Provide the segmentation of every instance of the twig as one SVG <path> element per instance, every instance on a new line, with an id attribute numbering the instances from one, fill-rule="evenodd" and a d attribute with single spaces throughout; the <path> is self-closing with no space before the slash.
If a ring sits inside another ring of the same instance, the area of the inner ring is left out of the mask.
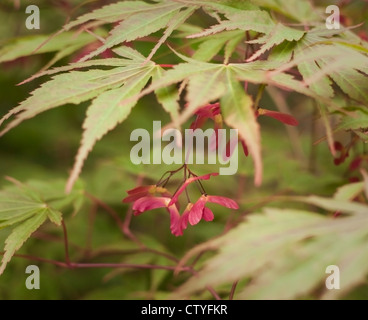
<path id="1" fill-rule="evenodd" d="M 259 103 L 263 95 L 264 91 L 266 87 L 266 85 L 265 84 L 261 84 L 258 89 L 254 104 L 254 110 L 258 110 L 259 106 Z"/>
<path id="2" fill-rule="evenodd" d="M 130 227 L 131 219 L 133 214 L 133 210 L 131 205 L 128 210 L 125 218 L 121 228 L 122 232 L 129 238 L 138 245 L 142 248 L 145 248 L 146 246 L 131 232 Z M 141 185 L 144 178 L 144 176 L 143 175 L 139 175 L 136 182 L 136 185 Z"/>
<path id="3" fill-rule="evenodd" d="M 46 259 L 28 255 L 15 254 L 14 257 L 17 257 L 35 261 L 38 261 L 52 264 L 60 267 L 69 269 L 78 268 L 124 268 L 145 269 L 166 270 L 173 271 L 177 270 L 177 266 L 164 266 L 160 265 L 140 264 L 111 263 L 77 263 L 71 262 L 67 263 L 53 260 Z M 213 295 L 216 300 L 221 300 L 220 296 L 217 293 L 211 286 L 206 286 L 206 289 Z M 178 271 L 184 271 L 189 272 L 196 276 L 197 272 L 190 267 L 183 267 Z M 0 254 L 4 254 L 4 252 L 0 252 Z"/>
<path id="4" fill-rule="evenodd" d="M 69 263 L 37 257 L 29 255 L 15 254 L 14 257 L 23 258 L 29 260 L 37 261 L 52 264 L 61 267 L 70 269 L 77 268 L 124 268 L 147 269 L 153 269 L 168 270 L 172 271 L 176 270 L 177 266 L 164 266 L 160 265 L 140 264 L 136 264 L 114 263 L 81 263 L 69 262 Z M 180 270 L 183 271 L 192 272 L 191 267 L 184 267 Z M 0 252 L 1 256 L 5 252 Z"/>
<path id="5" fill-rule="evenodd" d="M 93 203 L 88 215 L 88 228 L 87 233 L 85 250 L 84 254 L 85 256 L 89 256 L 92 250 L 92 241 L 93 237 L 94 225 L 98 207 L 96 203 Z"/>
<path id="6" fill-rule="evenodd" d="M 311 141 L 310 142 L 310 146 L 309 165 L 308 164 L 310 173 L 315 174 L 316 172 L 316 168 L 317 150 L 317 146 L 314 145 L 314 143 L 317 138 L 317 125 L 316 123 L 318 115 L 318 107 L 314 105 L 313 115 L 311 121 L 311 128 L 310 137 Z"/>
<path id="7" fill-rule="evenodd" d="M 64 220 L 62 220 L 61 224 L 62 224 L 64 239 L 65 258 L 65 261 L 68 266 L 70 266 L 71 262 L 70 261 L 69 251 L 69 247 L 67 231 L 66 226 Z"/>
<path id="8" fill-rule="evenodd" d="M 301 142 L 299 137 L 299 133 L 297 128 L 290 126 L 286 126 L 286 130 L 287 130 L 293 151 L 294 155 L 299 161 L 303 161 L 305 160 L 305 156 L 303 151 Z M 266 91 L 274 102 L 280 112 L 286 113 L 290 113 L 290 110 L 286 101 L 284 97 L 281 92 L 276 89 L 272 87 L 267 87 Z"/>
<path id="9" fill-rule="evenodd" d="M 237 286 L 239 281 L 235 281 L 232 286 L 229 297 L 229 300 L 233 300 L 235 292 Z"/>

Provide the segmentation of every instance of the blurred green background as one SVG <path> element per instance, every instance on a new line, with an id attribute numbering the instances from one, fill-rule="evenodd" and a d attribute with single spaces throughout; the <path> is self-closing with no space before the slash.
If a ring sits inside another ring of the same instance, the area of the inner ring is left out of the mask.
<path id="1" fill-rule="evenodd" d="M 325 142 L 313 147 L 310 129 L 314 126 L 321 127 L 320 121 L 313 115 L 313 106 L 310 101 L 292 93 L 287 100 L 294 116 L 300 121 L 300 127 L 287 131 L 284 125 L 272 119 L 260 118 L 262 131 L 265 178 L 262 188 L 254 189 L 252 175 L 253 167 L 251 159 L 243 157 L 239 149 L 239 174 L 235 176 L 214 178 L 204 184 L 208 193 L 227 196 L 237 199 L 242 209 L 236 213 L 216 206 L 215 221 L 208 223 L 203 222 L 194 228 L 188 228 L 184 237 L 176 238 L 170 234 L 168 215 L 164 212 L 148 212 L 138 217 L 133 217 L 131 229 L 144 244 L 180 258 L 197 244 L 223 233 L 230 218 L 234 222 L 240 214 L 246 214 L 267 205 L 283 206 L 278 202 L 269 203 L 273 195 L 307 194 L 332 195 L 336 188 L 347 181 L 347 163 L 336 168 Z M 13 258 L 0 279 L 0 299 L 143 299 L 147 298 L 164 299 L 176 285 L 181 283 L 190 275 L 183 273 L 176 277 L 170 272 L 159 270 L 64 269 L 46 263 L 34 262 L 20 258 Z M 2 177 L 10 176 L 24 182 L 28 180 L 40 180 L 48 182 L 56 180 L 66 181 L 77 151 L 82 132 L 81 127 L 88 103 L 79 105 L 69 105 L 51 110 L 23 123 L 0 139 L 0 186 L 10 184 Z M 154 96 L 150 95 L 141 100 L 128 119 L 99 142 L 89 156 L 81 175 L 86 191 L 107 203 L 123 220 L 129 207 L 121 202 L 127 190 L 135 187 L 138 175 L 143 174 L 146 183 L 154 183 L 168 168 L 164 165 L 133 166 L 128 158 L 132 144 L 129 140 L 130 133 L 137 128 L 151 129 L 153 120 L 161 120 L 164 125 L 170 121 L 157 102 Z M 71 260 L 78 261 L 172 264 L 167 259 L 148 252 L 142 252 L 138 246 L 124 236 L 106 210 L 95 208 L 87 198 L 77 216 L 72 216 L 72 210 L 65 213 L 70 243 Z M 60 29 L 69 16 L 75 17 L 82 13 L 105 4 L 110 1 L 91 1 L 78 9 L 72 10 L 83 1 L 51 1 L 33 0 L 32 4 L 39 5 L 41 12 L 41 30 L 26 30 L 24 23 L 26 16 L 24 11 L 29 2 L 21 0 L 19 9 L 14 5 L 14 1 L 2 0 L 0 7 L 0 45 L 6 44 L 9 39 L 23 35 L 50 34 Z M 54 53 L 47 53 L 0 64 L 0 115 L 4 114 L 23 100 L 45 80 L 41 78 L 21 86 L 15 85 L 39 70 L 54 57 Z M 47 223 L 27 241 L 20 253 L 61 261 L 65 260 L 62 229 Z M 41 270 L 41 290 L 27 290 L 24 284 L 26 277 L 24 270 L 28 264 L 37 264 Z M 366 7 L 363 1 L 353 1 L 344 9 L 354 25 L 366 19 Z M 358 289 L 348 297 L 364 299 L 368 298 L 368 285 Z M 267 93 L 261 102 L 261 106 L 268 109 L 277 109 Z M 141 42 L 136 47 L 146 55 L 154 45 Z M 199 166 L 192 169 L 199 174 L 217 170 L 206 166 Z M 4 241 L 10 231 L 0 229 L 0 245 Z M 172 56 L 159 58 L 161 63 L 171 63 Z M 73 56 L 59 60 L 58 65 L 69 63 Z M 209 292 L 200 293 L 196 298 L 210 298 Z M 323 130 L 317 129 L 317 139 L 324 135 Z M 239 183 L 245 186 L 239 191 Z M 314 148 L 315 156 L 309 155 Z M 223 287 L 225 293 L 230 287 Z M 198 18 L 198 24 L 204 23 Z"/>

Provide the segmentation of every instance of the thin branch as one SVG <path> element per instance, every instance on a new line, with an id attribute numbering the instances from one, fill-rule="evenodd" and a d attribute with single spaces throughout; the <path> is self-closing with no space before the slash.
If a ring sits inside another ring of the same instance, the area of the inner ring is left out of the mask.
<path id="1" fill-rule="evenodd" d="M 237 286 L 239 281 L 235 281 L 232 286 L 229 297 L 229 300 L 233 300 L 235 292 Z"/>
<path id="2" fill-rule="evenodd" d="M 69 267 L 71 263 L 70 260 L 69 251 L 69 247 L 67 231 L 66 226 L 64 220 L 62 220 L 61 224 L 62 224 L 64 239 L 65 258 L 66 263 Z"/>
<path id="3" fill-rule="evenodd" d="M 59 261 L 47 259 L 42 258 L 29 255 L 15 254 L 14 257 L 22 258 L 24 259 L 42 262 L 52 264 L 61 267 L 70 269 L 75 268 L 124 268 L 147 269 L 153 269 L 168 270 L 172 271 L 176 270 L 177 266 L 168 266 L 144 264 L 137 264 L 115 263 L 79 263 L 71 262 L 67 263 Z M 180 271 L 192 272 L 191 267 L 183 267 Z M 4 254 L 4 252 L 0 252 L 0 256 Z"/>
<path id="4" fill-rule="evenodd" d="M 201 251 L 195 258 L 191 264 L 191 267 L 194 268 L 194 267 L 206 251 Z"/>
<path id="5" fill-rule="evenodd" d="M 121 230 L 125 236 L 126 236 L 134 242 L 143 249 L 144 248 L 146 248 L 146 246 L 131 232 L 130 227 L 131 220 L 133 215 L 133 211 L 132 206 L 130 206 L 127 211 L 126 216 L 123 223 L 121 227 Z"/>
<path id="6" fill-rule="evenodd" d="M 102 37 L 96 34 L 92 31 L 87 28 L 82 29 L 87 32 L 87 33 L 91 35 L 101 42 L 103 44 L 105 43 L 105 39 Z"/>
<path id="7" fill-rule="evenodd" d="M 125 235 L 134 242 L 138 244 L 141 247 L 145 247 L 131 232 L 129 228 L 131 218 L 132 214 L 132 210 L 131 207 L 128 209 L 126 217 L 124 222 L 121 220 L 118 214 L 115 210 L 105 203 L 91 194 L 87 193 L 86 191 L 86 196 L 95 203 L 106 211 L 114 220 L 124 235 Z"/>
<path id="8" fill-rule="evenodd" d="M 236 202 L 240 204 L 244 191 L 246 179 L 245 175 L 241 174 L 239 174 L 238 191 L 237 189 Z M 224 230 L 224 233 L 228 232 L 234 225 L 233 224 L 233 218 L 239 214 L 233 211 L 229 214 L 229 216 L 226 222 Z"/>
<path id="9" fill-rule="evenodd" d="M 309 161 L 309 165 L 308 165 L 310 173 L 315 174 L 316 174 L 316 170 L 317 150 L 317 146 L 314 145 L 314 143 L 317 139 L 317 131 L 318 133 L 317 120 L 318 114 L 319 114 L 317 106 L 314 106 L 313 113 L 313 115 L 311 119 L 310 140 L 310 150 Z"/>
<path id="10" fill-rule="evenodd" d="M 47 263 L 55 265 L 60 267 L 69 269 L 78 268 L 123 268 L 146 269 L 153 269 L 160 270 L 179 271 L 189 272 L 196 277 L 198 272 L 189 266 L 185 266 L 178 268 L 178 266 L 164 266 L 160 265 L 140 264 L 113 263 L 79 263 L 71 262 L 67 263 L 58 261 L 41 258 L 29 255 L 15 254 L 14 257 L 24 258 L 25 259 Z M 220 296 L 217 293 L 211 286 L 206 286 L 206 288 L 213 296 L 217 300 L 221 300 Z M 4 252 L 0 252 L 0 254 L 4 255 Z"/>
<path id="11" fill-rule="evenodd" d="M 91 253 L 92 249 L 92 245 L 93 235 L 95 220 L 97 212 L 98 206 L 96 203 L 93 203 L 88 215 L 88 228 L 87 233 L 85 250 L 84 255 L 88 257 Z"/>
<path id="12" fill-rule="evenodd" d="M 265 84 L 261 84 L 258 89 L 254 104 L 254 110 L 258 110 L 259 106 L 259 103 L 263 95 L 264 91 L 266 87 L 266 85 Z"/>
<path id="13" fill-rule="evenodd" d="M 174 266 L 151 265 L 149 264 L 146 265 L 142 264 L 135 264 L 115 263 L 72 263 L 71 266 L 75 268 L 124 268 L 145 269 L 151 269 L 168 270 L 172 271 L 176 269 L 176 267 Z M 190 271 L 189 267 L 184 267 L 183 266 L 182 271 Z"/>
<path id="14" fill-rule="evenodd" d="M 67 268 L 69 266 L 64 262 L 48 259 L 43 258 L 30 255 L 20 254 L 14 254 L 13 258 L 14 257 L 21 258 L 33 261 L 42 262 L 52 264 L 59 267 Z M 4 255 L 5 254 L 4 252 L 0 252 L 0 255 Z"/>
<path id="15" fill-rule="evenodd" d="M 93 259 L 99 257 L 114 255 L 127 255 L 131 254 L 142 253 L 144 252 L 156 254 L 166 258 L 167 259 L 176 263 L 178 263 L 179 259 L 171 255 L 164 252 L 161 252 L 157 250 L 149 248 L 141 248 L 137 249 L 130 249 L 126 250 L 116 249 L 106 249 L 96 250 L 88 255 L 88 259 Z"/>

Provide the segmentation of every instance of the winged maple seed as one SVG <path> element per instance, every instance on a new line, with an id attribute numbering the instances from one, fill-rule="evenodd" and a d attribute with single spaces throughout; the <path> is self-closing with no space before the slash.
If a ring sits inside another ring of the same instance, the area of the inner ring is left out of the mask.
<path id="1" fill-rule="evenodd" d="M 158 182 L 154 185 L 150 185 L 140 186 L 127 191 L 128 196 L 122 200 L 124 203 L 133 202 L 133 207 L 134 215 L 139 215 L 147 211 L 159 208 L 166 208 L 170 216 L 170 229 L 172 234 L 176 236 L 181 236 L 189 224 L 194 225 L 198 224 L 203 219 L 206 221 L 211 221 L 215 218 L 213 212 L 205 206 L 207 202 L 218 204 L 231 209 L 238 209 L 239 207 L 235 201 L 229 198 L 221 196 L 213 196 L 206 193 L 200 180 L 208 180 L 213 176 L 217 176 L 219 173 L 210 173 L 202 176 L 198 176 L 191 171 L 186 164 L 176 170 L 166 172 Z M 179 185 L 173 196 L 165 187 L 173 176 L 182 171 L 184 172 L 184 179 Z M 195 182 L 202 195 L 201 195 L 194 204 L 190 199 L 187 187 Z M 186 196 L 187 204 L 182 216 L 179 211 L 179 197 L 183 192 Z M 158 196 L 155 194 L 161 194 Z"/>
<path id="2" fill-rule="evenodd" d="M 186 164 L 176 170 L 166 172 L 160 180 L 154 185 L 150 185 L 140 186 L 127 191 L 128 196 L 123 199 L 123 203 L 133 202 L 134 215 L 139 215 L 147 211 L 160 208 L 166 208 L 170 216 L 170 228 L 172 233 L 176 236 L 181 236 L 189 224 L 194 225 L 198 224 L 202 220 L 211 221 L 215 218 L 212 210 L 206 207 L 207 202 L 211 203 L 215 203 L 231 209 L 238 209 L 239 207 L 235 201 L 227 197 L 207 195 L 200 180 L 208 180 L 213 176 L 217 176 L 217 173 L 210 173 L 202 176 L 198 176 L 191 171 Z M 219 139 L 218 130 L 224 127 L 220 103 L 216 103 L 206 105 L 197 109 L 194 113 L 196 117 L 194 121 L 190 124 L 190 129 L 195 130 L 203 127 L 208 120 L 214 121 L 214 133 L 210 139 L 210 145 L 212 149 L 219 149 Z M 264 116 L 271 117 L 285 124 L 294 126 L 298 125 L 298 121 L 290 115 L 274 111 L 258 108 L 255 112 L 255 117 Z M 184 171 L 184 179 L 177 188 L 173 196 L 166 187 L 171 177 L 180 171 Z M 188 192 L 187 187 L 195 182 L 201 193 L 200 197 L 194 204 L 190 199 Z M 236 146 L 236 141 L 228 140 L 225 151 L 226 157 L 231 157 Z M 184 191 L 187 199 L 187 205 L 181 216 L 179 210 L 179 197 Z M 244 139 L 240 139 L 245 156 L 248 156 L 248 149 Z"/>
<path id="3" fill-rule="evenodd" d="M 195 112 L 196 118 L 191 124 L 190 129 L 194 130 L 203 127 L 206 122 L 210 119 L 214 122 L 214 135 L 211 137 L 210 142 L 212 150 L 216 149 L 217 150 L 219 146 L 218 130 L 223 128 L 223 117 L 221 113 L 221 107 L 219 102 L 214 104 L 209 104 L 205 106 L 200 108 Z M 273 118 L 287 125 L 296 126 L 300 123 L 292 116 L 281 112 L 273 111 L 261 108 L 259 108 L 255 111 L 255 115 L 258 119 L 259 116 L 265 116 Z M 231 157 L 235 148 L 235 144 L 230 139 L 227 143 L 223 158 Z M 244 138 L 239 137 L 240 142 L 245 156 L 247 157 L 249 154 L 248 148 L 244 139 Z"/>

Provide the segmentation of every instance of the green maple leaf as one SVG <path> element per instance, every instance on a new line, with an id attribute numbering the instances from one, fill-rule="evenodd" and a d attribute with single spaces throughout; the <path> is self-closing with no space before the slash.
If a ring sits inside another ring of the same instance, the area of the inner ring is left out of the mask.
<path id="1" fill-rule="evenodd" d="M 4 271 L 6 266 L 16 252 L 32 234 L 35 231 L 48 219 L 55 224 L 60 226 L 62 221 L 62 215 L 61 210 L 74 204 L 76 210 L 80 209 L 83 192 L 82 186 L 78 185 L 71 194 L 67 195 L 63 192 L 64 186 L 64 182 L 60 181 L 49 183 L 32 181 L 27 184 L 23 184 L 13 179 L 8 179 L 16 184 L 13 186 L 7 187 L 0 191 L 0 229 L 15 226 L 5 242 L 4 254 L 0 266 L 0 276 Z"/>
<path id="2" fill-rule="evenodd" d="M 227 69 L 226 75 L 227 79 L 227 87 L 226 94 L 221 97 L 221 107 L 223 111 L 225 121 L 229 126 L 239 130 L 239 136 L 245 141 L 254 160 L 255 170 L 255 184 L 259 186 L 262 181 L 262 165 L 261 148 L 260 127 L 256 120 L 255 113 L 253 107 L 253 102 L 250 96 L 245 93 L 244 89 L 236 79 L 231 69 Z"/>
<path id="3" fill-rule="evenodd" d="M 21 37 L 11 40 L 4 44 L 0 50 L 0 63 L 14 60 L 18 58 L 36 54 L 40 54 L 50 52 L 54 52 L 62 50 L 67 50 L 68 54 L 75 51 L 96 40 L 92 35 L 85 33 L 77 35 L 71 32 L 66 32 L 55 36 L 47 35 L 36 35 Z"/>
<path id="4" fill-rule="evenodd" d="M 114 3 L 95 10 L 79 17 L 75 20 L 67 24 L 62 28 L 65 30 L 70 30 L 70 29 L 85 23 L 93 21 L 98 22 L 109 23 L 113 23 L 124 19 L 134 14 L 143 12 L 151 10 L 152 6 L 147 3 L 143 1 L 119 1 L 121 2 Z"/>
<path id="5" fill-rule="evenodd" d="M 128 117 L 131 110 L 137 102 L 137 96 L 147 83 L 154 73 L 157 67 L 152 63 L 136 67 L 134 73 L 126 79 L 122 87 L 111 89 L 101 94 L 94 100 L 88 109 L 86 118 L 83 125 L 84 131 L 83 136 L 73 169 L 70 175 L 66 189 L 69 193 L 81 171 L 84 162 L 88 154 L 96 142 L 102 138 L 105 134 L 114 128 Z M 128 102 L 124 103 L 123 101 L 132 98 Z"/>
<path id="6" fill-rule="evenodd" d="M 243 30 L 245 31 L 250 30 L 258 32 L 267 34 L 271 32 L 275 26 L 275 24 L 267 12 L 259 10 L 251 10 L 238 13 L 232 14 L 228 16 L 228 20 L 222 20 L 219 24 L 211 26 L 211 27 L 201 32 L 189 36 L 186 38 L 195 38 L 207 36 L 219 33 L 224 31 L 237 30 Z"/>
<path id="7" fill-rule="evenodd" d="M 248 43 L 252 43 L 263 44 L 263 46 L 246 61 L 253 61 L 265 52 L 270 49 L 274 46 L 278 45 L 285 41 L 289 41 L 290 42 L 294 41 L 298 41 L 304 36 L 305 32 L 299 30 L 287 27 L 280 23 L 278 23 L 272 31 L 268 34 L 262 37 L 255 40 L 248 41 Z"/>
<path id="8" fill-rule="evenodd" d="M 128 17 L 124 20 L 110 32 L 110 36 L 106 39 L 104 44 L 96 50 L 85 56 L 79 61 L 85 61 L 103 52 L 107 49 L 122 43 L 132 41 L 138 38 L 146 36 L 166 27 L 171 23 L 175 22 L 175 19 L 178 19 L 178 14 L 181 14 L 180 11 L 184 6 L 182 4 L 169 2 L 164 2 L 153 5 L 150 5 L 150 10 L 146 10 L 142 12 L 138 12 Z M 169 29 L 174 30 L 175 24 L 173 26 L 169 26 Z M 190 15 L 185 12 L 185 18 Z"/>
<path id="9" fill-rule="evenodd" d="M 214 256 L 208 259 L 196 276 L 191 278 L 178 289 L 172 296 L 176 298 L 184 297 L 207 286 L 215 286 L 245 279 L 253 279 L 237 290 L 237 299 L 289 299 L 302 298 L 310 295 L 318 288 L 322 289 L 320 294 L 322 299 L 336 299 L 347 293 L 352 289 L 365 281 L 368 270 L 367 234 L 368 206 L 353 202 L 349 200 L 361 191 L 365 186 L 361 183 L 341 187 L 333 198 L 306 197 L 299 200 L 330 210 L 337 210 L 351 215 L 339 219 L 335 219 L 308 211 L 289 209 L 265 208 L 262 214 L 247 215 L 247 219 L 236 228 L 222 236 L 199 245 L 190 251 L 182 260 L 181 265 L 200 252 L 208 250 L 217 250 Z M 325 269 L 330 265 L 335 265 L 339 266 L 341 274 L 347 274 L 341 280 L 341 290 L 327 290 L 324 285 L 326 277 Z M 343 234 L 345 241 L 340 241 Z"/>

